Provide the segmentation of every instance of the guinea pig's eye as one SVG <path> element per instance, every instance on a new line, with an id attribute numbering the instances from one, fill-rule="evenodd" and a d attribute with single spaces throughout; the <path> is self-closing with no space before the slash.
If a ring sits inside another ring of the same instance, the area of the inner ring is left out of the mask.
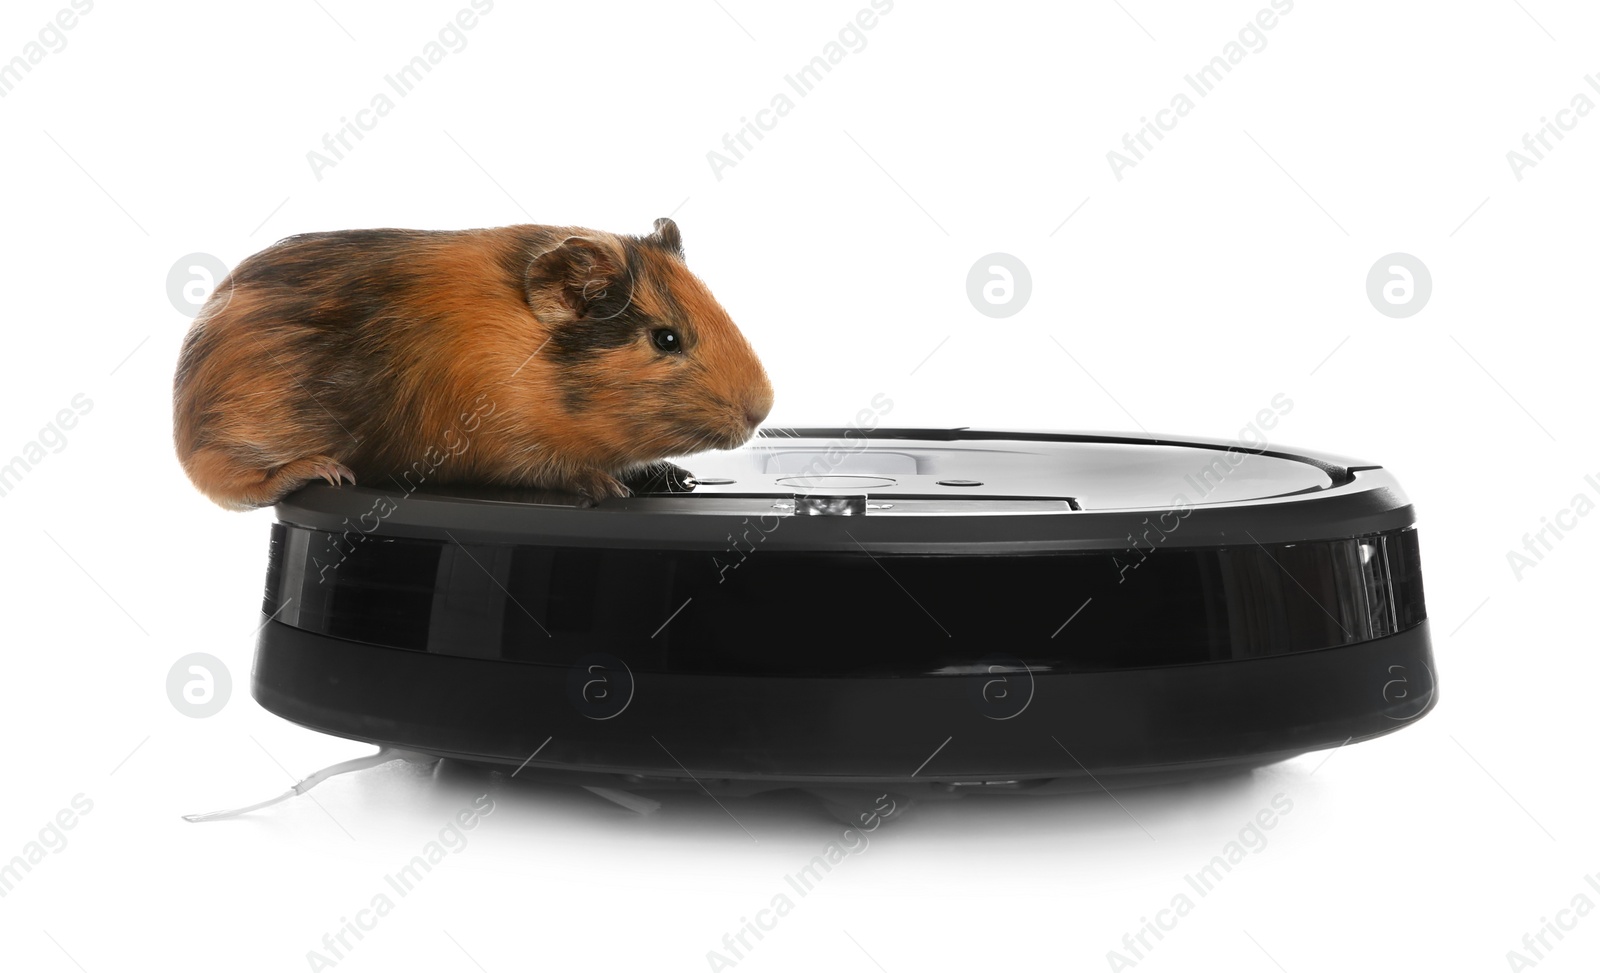
<path id="1" fill-rule="evenodd" d="M 681 353 L 683 349 L 680 337 L 675 330 L 668 328 L 661 328 L 652 331 L 652 342 L 658 350 L 668 353 Z"/>

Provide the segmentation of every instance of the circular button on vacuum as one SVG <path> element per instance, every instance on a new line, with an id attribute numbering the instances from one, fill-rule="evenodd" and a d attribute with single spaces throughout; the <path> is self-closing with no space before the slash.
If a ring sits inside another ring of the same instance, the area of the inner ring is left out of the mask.
<path id="1" fill-rule="evenodd" d="M 835 474 L 837 475 L 801 475 L 780 477 L 776 482 L 783 486 L 804 489 L 866 489 L 896 486 L 896 480 L 890 478 L 860 475 Z"/>
<path id="2" fill-rule="evenodd" d="M 949 479 L 937 481 L 939 485 L 943 486 L 962 487 L 968 487 L 983 486 L 983 481 L 960 479 Z"/>

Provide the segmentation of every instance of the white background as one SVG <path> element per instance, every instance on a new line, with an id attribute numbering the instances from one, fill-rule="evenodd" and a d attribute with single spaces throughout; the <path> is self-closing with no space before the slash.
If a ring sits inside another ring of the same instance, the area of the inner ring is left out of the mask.
<path id="1" fill-rule="evenodd" d="M 235 822 L 190 826 L 178 815 L 259 800 L 322 765 L 367 751 L 268 716 L 246 690 L 271 511 L 232 514 L 211 506 L 183 478 L 170 445 L 170 379 L 188 319 L 167 298 L 168 271 L 192 251 L 233 263 L 291 232 L 367 226 L 466 227 L 533 221 L 646 233 L 653 217 L 676 214 L 695 270 L 707 280 L 764 357 L 778 394 L 771 424 L 842 424 L 881 390 L 897 423 L 1137 430 L 1230 438 L 1280 391 L 1295 403 L 1273 441 L 1370 459 L 1395 470 L 1417 507 L 1442 696 L 1435 712 L 1399 734 L 1215 783 L 1066 798 L 972 799 L 921 808 L 883 827 L 739 962 L 739 970 L 1095 969 L 1280 792 L 1294 803 L 1269 838 L 1139 963 L 1139 970 L 1508 969 L 1507 952 L 1573 901 L 1600 863 L 1593 827 L 1596 652 L 1592 605 L 1600 517 L 1587 516 L 1518 580 L 1506 555 L 1594 486 L 1595 210 L 1600 117 L 1587 116 L 1519 181 L 1505 156 L 1600 73 L 1600 12 L 1551 0 L 1410 4 L 1301 2 L 1144 160 L 1115 179 L 1106 157 L 1267 3 L 899 3 L 745 159 L 716 178 L 706 156 L 850 22 L 866 0 L 773 7 L 748 0 L 591 5 L 500 1 L 424 81 L 319 181 L 306 157 L 467 3 L 117 4 L 101 1 L 0 101 L 2 341 L 0 461 L 21 452 L 79 392 L 91 411 L 3 498 L 0 720 L 8 750 L 0 808 L 0 859 L 18 853 L 78 793 L 94 808 L 0 903 L 7 970 L 294 970 L 483 788 L 399 764 L 328 782 L 311 796 Z M 495 785 L 496 811 L 338 965 L 339 970 L 708 969 L 707 954 L 840 831 L 805 802 L 772 798 L 721 807 L 689 793 L 647 819 L 565 789 Z M 218 655 L 233 673 L 233 700 L 211 719 L 180 714 L 165 694 L 168 667 L 196 650 Z M 968 304 L 964 280 L 975 259 L 998 250 L 1027 263 L 1034 291 L 1020 314 L 994 320 Z M 1432 270 L 1432 299 L 1413 317 L 1379 315 L 1364 291 L 1369 267 L 1400 250 Z M 13 0 L 0 11 L 0 61 L 21 53 L 65 1 Z M 1585 915 L 1537 968 L 1591 970 L 1600 956 L 1600 916 Z"/>

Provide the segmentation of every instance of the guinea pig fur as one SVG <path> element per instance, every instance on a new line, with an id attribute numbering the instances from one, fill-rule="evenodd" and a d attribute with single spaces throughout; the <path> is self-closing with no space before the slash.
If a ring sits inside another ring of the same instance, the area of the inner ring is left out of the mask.
<path id="1" fill-rule="evenodd" d="M 312 480 L 414 483 L 423 469 L 429 482 L 535 486 L 578 492 L 590 503 L 630 493 L 622 479 L 666 457 L 741 445 L 772 408 L 773 390 L 758 357 L 723 308 L 684 262 L 680 232 L 671 219 L 659 219 L 649 236 L 624 236 L 581 228 L 532 225 L 461 231 L 373 229 L 292 236 L 244 260 L 211 294 L 184 341 L 174 380 L 174 438 L 182 468 L 200 491 L 220 505 L 240 510 L 270 504 Z"/>

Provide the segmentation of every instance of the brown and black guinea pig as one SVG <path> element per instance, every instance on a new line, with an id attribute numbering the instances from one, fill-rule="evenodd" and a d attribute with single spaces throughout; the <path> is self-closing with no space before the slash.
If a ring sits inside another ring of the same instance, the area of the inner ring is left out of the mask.
<path id="1" fill-rule="evenodd" d="M 195 486 L 216 503 L 236 510 L 268 505 L 311 481 L 470 483 L 536 486 L 579 493 L 587 504 L 631 493 L 624 481 L 667 457 L 738 446 L 750 439 L 774 402 L 770 381 L 751 346 L 705 285 L 685 266 L 679 229 L 670 219 L 658 219 L 649 236 L 624 236 L 575 227 L 528 225 L 461 231 L 376 229 L 292 236 L 244 260 L 212 293 L 185 339 L 174 381 L 174 437 L 179 460 Z"/>

